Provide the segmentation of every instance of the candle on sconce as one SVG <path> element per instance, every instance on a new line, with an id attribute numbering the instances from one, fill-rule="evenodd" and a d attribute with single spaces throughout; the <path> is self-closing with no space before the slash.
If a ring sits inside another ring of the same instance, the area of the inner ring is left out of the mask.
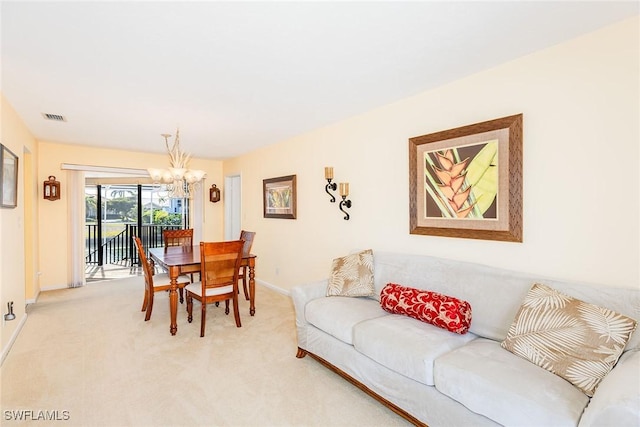
<path id="1" fill-rule="evenodd" d="M 325 167 L 325 179 L 330 180 L 328 179 L 333 179 L 333 167 Z"/>
<path id="2" fill-rule="evenodd" d="M 349 195 L 349 183 L 340 183 L 340 195 L 344 197 L 345 197 Z"/>

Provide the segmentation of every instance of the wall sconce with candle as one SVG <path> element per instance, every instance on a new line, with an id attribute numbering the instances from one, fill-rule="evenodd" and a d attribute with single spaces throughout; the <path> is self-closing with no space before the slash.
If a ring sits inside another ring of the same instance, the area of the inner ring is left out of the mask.
<path id="1" fill-rule="evenodd" d="M 47 181 L 44 181 L 43 186 L 43 198 L 47 200 L 54 201 L 60 199 L 60 182 L 56 180 L 56 176 L 49 176 Z"/>
<path id="2" fill-rule="evenodd" d="M 216 184 L 212 184 L 212 185 L 209 192 L 210 202 L 215 203 L 219 201 L 220 199 L 220 190 L 221 189 L 217 188 Z"/>
<path id="3" fill-rule="evenodd" d="M 340 183 L 340 194 L 342 198 L 342 199 L 339 204 L 339 209 L 345 214 L 344 219 L 345 220 L 349 220 L 350 216 L 349 215 L 342 207 L 351 208 L 352 203 L 351 200 L 346 199 L 349 194 L 349 183 Z"/>
<path id="4" fill-rule="evenodd" d="M 325 167 L 325 178 L 328 182 L 326 186 L 325 185 L 325 190 L 330 196 L 331 197 L 330 202 L 335 202 L 335 198 L 333 194 L 331 194 L 330 190 L 332 191 L 336 191 L 337 187 L 337 185 L 334 181 L 332 184 L 333 176 L 333 167 Z"/>

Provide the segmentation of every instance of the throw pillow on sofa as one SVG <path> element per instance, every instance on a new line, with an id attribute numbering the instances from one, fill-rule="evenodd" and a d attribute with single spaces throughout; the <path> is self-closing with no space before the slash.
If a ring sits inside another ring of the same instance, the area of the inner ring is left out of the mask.
<path id="1" fill-rule="evenodd" d="M 326 296 L 371 296 L 375 294 L 373 271 L 373 251 L 370 249 L 343 257 L 334 259 L 332 263 L 332 269 L 327 289 Z"/>
<path id="2" fill-rule="evenodd" d="M 453 297 L 434 292 L 402 286 L 397 284 L 389 283 L 381 290 L 381 307 L 390 313 L 407 315 L 416 319 L 462 335 L 468 331 L 471 323 L 472 313 L 470 304 L 466 301 Z"/>
<path id="3" fill-rule="evenodd" d="M 597 386 L 616 364 L 637 324 L 635 320 L 611 310 L 581 301 L 542 284 L 534 284 L 525 298 L 509 330 L 506 338 L 501 344 L 503 348 L 565 379 L 589 396 L 593 396 Z"/>

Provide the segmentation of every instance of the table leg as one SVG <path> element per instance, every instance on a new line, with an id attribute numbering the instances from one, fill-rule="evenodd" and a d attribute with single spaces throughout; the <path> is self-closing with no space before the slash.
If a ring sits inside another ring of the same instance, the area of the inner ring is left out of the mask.
<path id="1" fill-rule="evenodd" d="M 170 327 L 170 331 L 171 335 L 175 335 L 177 331 L 177 314 L 178 292 L 177 294 L 178 283 L 177 279 L 180 273 L 179 267 L 175 266 L 170 266 L 169 269 L 170 282 L 171 286 L 169 290 L 170 316 L 171 320 Z"/>
<path id="2" fill-rule="evenodd" d="M 249 262 L 249 282 L 250 304 L 250 315 L 254 317 L 255 311 L 255 270 L 254 272 L 255 262 L 252 258 Z"/>

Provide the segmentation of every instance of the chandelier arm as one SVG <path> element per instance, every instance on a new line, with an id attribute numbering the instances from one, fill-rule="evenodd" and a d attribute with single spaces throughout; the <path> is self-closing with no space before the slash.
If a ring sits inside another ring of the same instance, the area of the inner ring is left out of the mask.
<path id="1" fill-rule="evenodd" d="M 173 198 L 191 198 L 193 193 L 200 187 L 200 183 L 207 173 L 201 170 L 192 170 L 188 169 L 188 164 L 191 158 L 190 154 L 182 152 L 180 145 L 179 127 L 176 132 L 176 136 L 173 145 L 170 147 L 168 139 L 171 135 L 167 134 L 161 134 L 165 140 L 165 145 L 170 158 L 171 169 L 167 170 L 155 170 L 149 169 L 149 172 L 152 177 L 158 177 L 162 175 L 161 179 L 165 183 L 165 187 L 168 197 Z"/>

